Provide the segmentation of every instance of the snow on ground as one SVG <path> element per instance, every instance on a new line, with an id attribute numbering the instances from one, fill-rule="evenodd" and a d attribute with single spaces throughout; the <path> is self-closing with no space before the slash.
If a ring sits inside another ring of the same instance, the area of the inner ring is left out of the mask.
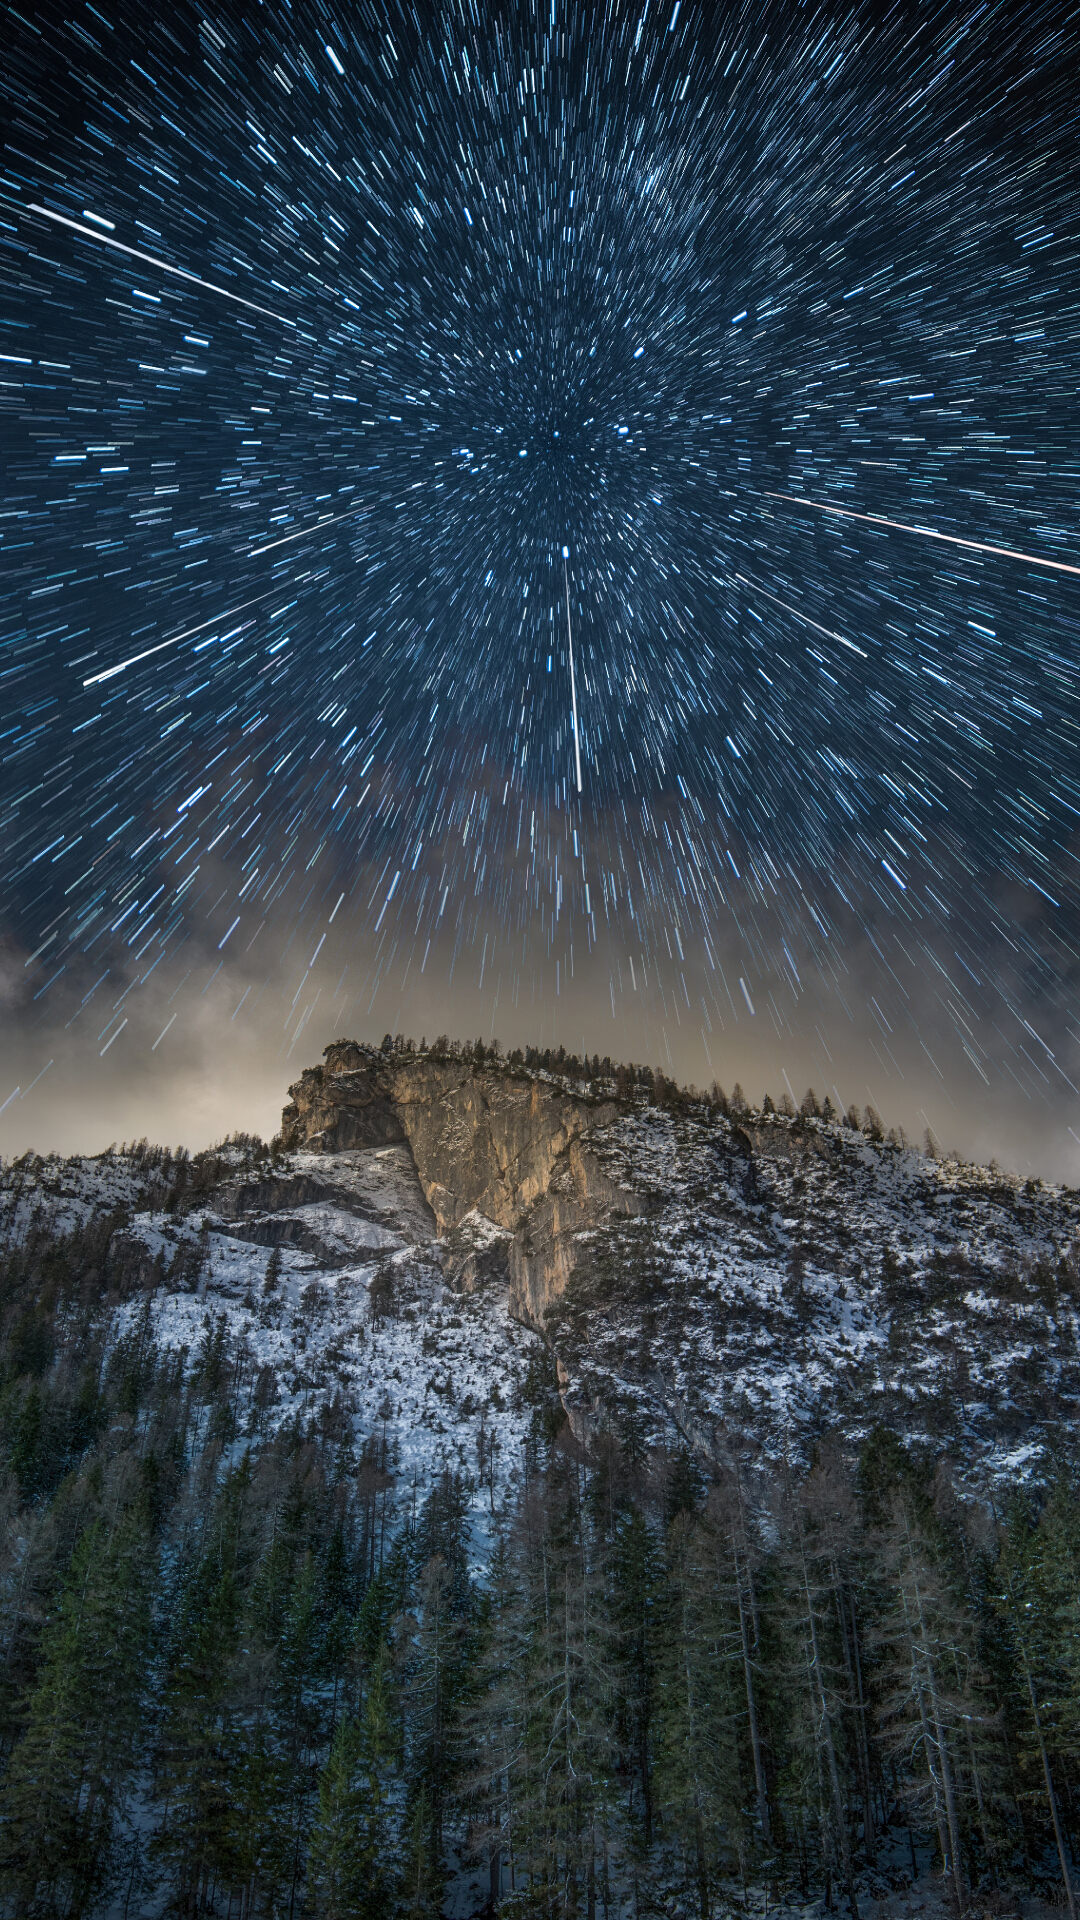
<path id="1" fill-rule="evenodd" d="M 1052 1427 L 1080 1410 L 1077 1268 L 1080 1195 L 868 1139 L 836 1124 L 747 1116 L 735 1127 L 692 1109 L 679 1115 L 641 1108 L 590 1140 L 608 1176 L 644 1196 L 646 1216 L 590 1233 L 584 1259 L 550 1328 L 569 1374 L 567 1397 L 581 1428 L 622 1402 L 635 1403 L 648 1424 L 667 1420 L 700 1451 L 718 1458 L 744 1442 L 798 1455 L 829 1431 L 858 1440 L 876 1420 L 898 1426 L 912 1437 L 978 1454 L 982 1471 L 1003 1477 L 1015 1471 L 1022 1438 L 1032 1471 Z"/>
<path id="2" fill-rule="evenodd" d="M 642 1196 L 641 1217 L 611 1217 L 580 1236 L 577 1267 L 547 1326 L 564 1368 L 566 1401 L 579 1434 L 634 1407 L 652 1435 L 684 1439 L 704 1457 L 726 1458 L 732 1447 L 803 1453 L 826 1432 L 858 1441 L 876 1420 L 968 1457 L 995 1478 L 1036 1471 L 1056 1425 L 1080 1414 L 1079 1293 L 1080 1195 L 880 1142 L 835 1124 L 746 1114 L 731 1122 L 698 1106 L 674 1114 L 638 1104 L 589 1141 L 608 1178 Z M 360 1440 L 378 1428 L 398 1443 L 399 1486 L 424 1485 L 442 1464 L 461 1467 L 477 1482 L 476 1509 L 498 1505 L 516 1468 L 527 1423 L 519 1392 L 537 1337 L 509 1317 L 501 1230 L 477 1214 L 440 1242 L 407 1146 L 268 1158 L 242 1141 L 186 1164 L 139 1150 L 92 1159 L 20 1161 L 0 1172 L 0 1237 L 24 1239 L 36 1218 L 69 1232 L 96 1215 L 115 1214 L 137 1280 L 115 1322 L 117 1337 L 135 1321 L 149 1292 L 156 1339 L 193 1357 L 217 1320 L 245 1353 L 238 1430 L 259 1433 L 339 1399 Z M 263 1291 L 270 1255 L 281 1265 L 275 1290 Z"/>
<path id="3" fill-rule="evenodd" d="M 334 1155 L 298 1153 L 261 1174 L 240 1167 L 210 1198 L 181 1217 L 159 1207 L 135 1211 L 122 1232 L 125 1247 L 138 1251 L 149 1291 L 140 1287 L 116 1312 L 111 1337 L 117 1341 L 145 1322 L 162 1351 L 187 1352 L 192 1365 L 205 1341 L 223 1327 L 229 1348 L 244 1355 L 236 1402 L 238 1445 L 299 1416 L 305 1424 L 336 1399 L 350 1417 L 358 1441 L 379 1430 L 396 1442 L 398 1493 L 422 1492 L 443 1467 L 460 1470 L 474 1482 L 476 1518 L 493 1513 L 518 1475 L 528 1419 L 520 1391 L 536 1336 L 509 1318 L 505 1285 L 456 1294 L 445 1281 L 442 1250 L 407 1148 L 393 1147 Z M 107 1206 L 124 1187 L 113 1169 L 105 1165 L 97 1204 Z M 484 1247 L 499 1231 L 478 1220 L 474 1238 Z M 90 1207 L 97 1196 L 81 1165 L 82 1193 Z M 70 1218 L 66 1201 L 52 1195 L 58 1220 Z M 280 1270 L 266 1290 L 271 1260 Z"/>
<path id="4" fill-rule="evenodd" d="M 0 1242 L 22 1239 L 35 1219 L 47 1220 L 55 1233 L 69 1233 L 85 1225 L 94 1216 L 132 1207 L 154 1182 L 154 1174 L 140 1167 L 131 1155 L 110 1152 L 97 1157 L 79 1156 L 64 1160 L 54 1154 L 45 1159 L 30 1155 L 7 1166 L 0 1175 Z"/>

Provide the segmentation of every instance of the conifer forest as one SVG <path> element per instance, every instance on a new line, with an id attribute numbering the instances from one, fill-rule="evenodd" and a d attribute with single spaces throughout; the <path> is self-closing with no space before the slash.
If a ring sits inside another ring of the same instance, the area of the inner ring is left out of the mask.
<path id="1" fill-rule="evenodd" d="M 137 1296 L 123 1337 L 106 1340 L 110 1309 L 132 1284 L 117 1260 L 113 1215 L 63 1235 L 43 1226 L 8 1248 L 1 1277 L 3 1498 L 0 1882 L 4 1913 L 32 1917 L 146 1913 L 373 1920 L 455 1914 L 708 1916 L 815 1904 L 860 1918 L 883 1893 L 919 1878 L 941 1886 L 955 1915 L 1006 1913 L 1035 1891 L 1072 1914 L 1080 1820 L 1080 1478 L 1067 1442 L 1049 1473 L 1009 1495 L 962 1479 L 946 1451 L 912 1447 L 875 1425 L 856 1448 L 821 1439 L 807 1464 L 745 1456 L 707 1472 L 688 1450 L 647 1438 L 632 1408 L 611 1408 L 585 1447 L 565 1420 L 552 1353 L 537 1340 L 520 1391 L 525 1438 L 511 1496 L 485 1484 L 484 1419 L 478 1421 L 475 1467 L 419 1486 L 400 1470 L 398 1436 L 385 1418 L 359 1439 L 339 1400 L 269 1429 L 267 1381 L 212 1315 L 195 1353 L 163 1351 Z M 281 1257 L 270 1252 L 263 1287 L 272 1296 Z"/>

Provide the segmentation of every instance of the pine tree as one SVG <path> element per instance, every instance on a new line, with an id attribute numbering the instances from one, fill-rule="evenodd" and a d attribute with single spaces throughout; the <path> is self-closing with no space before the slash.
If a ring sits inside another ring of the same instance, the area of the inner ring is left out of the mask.
<path id="1" fill-rule="evenodd" d="M 761 1845 L 766 1851 L 772 1843 L 770 1800 L 766 1771 L 766 1748 L 763 1732 L 766 1692 L 762 1684 L 761 1620 L 757 1589 L 757 1563 L 761 1558 L 749 1527 L 742 1487 L 736 1477 L 715 1486 L 709 1494 L 703 1518 L 711 1546 L 711 1557 L 717 1589 L 724 1594 L 729 1615 L 738 1625 L 736 1656 L 741 1655 L 741 1692 L 745 1697 L 746 1723 Z"/>
<path id="2" fill-rule="evenodd" d="M 251 1834 L 239 1789 L 245 1752 L 236 1717 L 235 1678 L 242 1620 L 242 1595 L 238 1554 L 240 1518 L 250 1482 L 250 1460 L 231 1474 L 216 1505 L 210 1543 L 183 1584 L 164 1694 L 155 1775 L 156 1796 L 163 1808 L 162 1822 L 152 1841 L 152 1851 L 175 1875 L 175 1898 L 181 1914 L 204 1912 L 214 1883 L 242 1886 L 252 1873 Z"/>
<path id="3" fill-rule="evenodd" d="M 524 1728 L 516 1780 L 519 1887 L 527 1887 L 534 1900 L 546 1899 L 560 1911 L 572 1912 L 583 1898 L 590 1911 L 595 1903 L 597 1858 L 603 1856 L 611 1820 L 614 1747 L 611 1735 L 611 1707 L 604 1655 L 608 1637 L 602 1581 L 589 1528 L 579 1465 L 556 1451 L 543 1486 L 525 1510 L 519 1544 L 525 1647 L 520 1669 Z"/>
<path id="4" fill-rule="evenodd" d="M 392 1832 L 387 1774 L 391 1740 L 388 1667 L 385 1655 L 380 1655 L 370 1676 L 361 1717 L 343 1719 L 336 1731 L 330 1755 L 319 1781 L 317 1814 L 311 1837 L 307 1889 L 307 1908 L 321 1920 L 389 1920 L 395 1909 Z"/>
<path id="5" fill-rule="evenodd" d="M 666 1596 L 659 1628 L 658 1689 L 657 1796 L 679 1836 L 689 1862 L 702 1920 L 711 1913 L 713 1884 L 724 1867 L 745 1867 L 750 1838 L 744 1811 L 749 1796 L 745 1749 L 747 1728 L 741 1634 L 731 1587 L 733 1565 L 720 1536 L 685 1509 L 674 1518 L 668 1532 Z"/>
<path id="6" fill-rule="evenodd" d="M 321 1668 L 321 1649 L 315 1598 L 315 1568 L 309 1555 L 296 1580 L 285 1617 L 278 1654 L 273 1721 L 280 1776 L 284 1790 L 279 1810 L 281 1837 L 279 1849 L 287 1861 L 288 1904 L 294 1907 L 311 1818 L 315 1770 L 314 1757 L 320 1745 L 321 1721 L 317 1683 Z"/>
<path id="7" fill-rule="evenodd" d="M 461 1797 L 469 1819 L 473 1854 L 488 1861 L 490 1907 L 497 1910 L 507 1872 L 510 1892 L 516 1891 L 518 1786 L 524 1729 L 521 1684 L 524 1652 L 522 1595 L 506 1536 L 497 1539 L 488 1570 L 487 1593 L 478 1624 L 472 1697 L 462 1718 L 468 1754 L 461 1781 Z"/>
<path id="8" fill-rule="evenodd" d="M 267 1263 L 262 1284 L 262 1291 L 264 1298 L 269 1298 L 276 1292 L 279 1284 L 282 1267 L 282 1260 L 280 1247 L 275 1245 L 271 1250 Z"/>
<path id="9" fill-rule="evenodd" d="M 653 1837 L 653 1757 L 652 1746 L 657 1654 L 654 1631 L 654 1615 L 661 1574 L 660 1553 L 644 1516 L 637 1506 L 631 1506 L 617 1521 L 610 1559 L 609 1615 L 611 1632 L 611 1664 L 616 1678 L 618 1719 L 632 1776 L 638 1782 L 644 1845 L 651 1848 Z"/>
<path id="10" fill-rule="evenodd" d="M 351 1606 L 354 1595 L 354 1581 L 345 1544 L 344 1529 L 339 1518 L 324 1557 L 319 1584 L 318 1610 L 322 1632 L 322 1670 L 333 1682 L 330 1735 L 333 1739 L 337 1721 L 339 1693 L 349 1669 L 354 1623 Z"/>
<path id="11" fill-rule="evenodd" d="M 973 1624 L 943 1542 L 929 1513 L 910 1486 L 901 1484 L 888 1498 L 889 1517 L 879 1536 L 880 1566 L 889 1594 L 888 1607 L 878 1633 L 890 1685 L 883 1706 L 890 1745 L 919 1753 L 923 1772 L 922 1800 L 928 1804 L 937 1834 L 943 1872 L 949 1877 L 959 1914 L 966 1912 L 968 1901 L 962 1842 L 964 1818 L 961 1732 L 969 1712 L 965 1672 L 957 1667 L 957 1651 L 962 1650 L 964 1669 L 970 1670 L 973 1654 Z"/>
<path id="12" fill-rule="evenodd" d="M 422 1880 L 425 1897 L 438 1901 L 444 1877 L 444 1828 L 449 1804 L 460 1774 L 459 1722 L 469 1674 L 471 1597 L 439 1553 L 426 1561 L 417 1582 L 418 1621 L 409 1687 L 409 1774 L 412 1805 L 424 1807 L 423 1857 L 426 1864 Z"/>
<path id="13" fill-rule="evenodd" d="M 801 1653 L 817 1758 L 821 1804 L 822 1852 L 827 1863 L 836 1858 L 853 1920 L 859 1920 L 846 1801 L 842 1717 L 842 1694 L 834 1659 L 830 1659 L 830 1600 L 835 1563 L 828 1541 L 811 1537 L 799 1495 L 790 1500 L 794 1522 L 792 1546 L 792 1598 L 801 1640 Z"/>
<path id="14" fill-rule="evenodd" d="M 996 1601 L 1014 1651 L 1016 1714 L 1027 1793 L 1048 1811 L 1070 1919 L 1077 1920 L 1077 1896 L 1066 1842 L 1061 1790 L 1067 1752 L 1074 1760 L 1079 1704 L 1076 1688 L 1079 1663 L 1076 1650 L 1080 1611 L 1077 1583 L 1080 1572 L 1080 1520 L 1071 1491 L 1060 1479 L 1034 1527 L 1022 1503 L 1015 1503 L 1001 1546 L 996 1572 Z"/>
<path id="15" fill-rule="evenodd" d="M 123 1518 L 110 1537 L 100 1520 L 87 1529 L 75 1547 L 56 1607 L 43 1632 L 39 1678 L 28 1703 L 26 1731 L 13 1756 L 4 1785 L 0 1825 L 3 1888 L 23 1912 L 56 1912 L 75 1917 L 86 1913 L 106 1895 L 118 1871 L 122 1819 L 139 1750 L 150 1638 L 150 1605 L 155 1555 L 140 1515 Z"/>

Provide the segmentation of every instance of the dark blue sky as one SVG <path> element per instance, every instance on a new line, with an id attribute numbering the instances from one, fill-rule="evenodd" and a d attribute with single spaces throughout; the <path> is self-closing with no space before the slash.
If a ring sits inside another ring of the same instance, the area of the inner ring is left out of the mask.
<path id="1" fill-rule="evenodd" d="M 1076 523 L 1080 225 L 1075 196 L 1077 26 L 1063 7 L 573 7 L 288 7 L 91 7 L 10 15 L 0 207 L 4 475 L 0 767 L 6 1032 L 4 1146 L 132 1131 L 201 1128 L 181 1081 L 228 1124 L 239 1060 L 264 1105 L 335 1034 L 442 1028 L 648 1058 L 687 1079 L 820 1089 L 1076 1178 L 1079 536 Z M 568 585 L 578 714 L 579 795 L 567 640 Z"/>

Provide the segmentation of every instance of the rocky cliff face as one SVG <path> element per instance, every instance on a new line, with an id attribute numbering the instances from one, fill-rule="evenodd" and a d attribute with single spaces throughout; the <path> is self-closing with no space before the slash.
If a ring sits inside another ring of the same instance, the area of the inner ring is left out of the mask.
<path id="1" fill-rule="evenodd" d="M 469 1285 L 475 1270 L 487 1274 L 501 1264 L 511 1286 L 511 1310 L 538 1329 L 578 1263 L 578 1236 L 612 1217 L 640 1213 L 641 1197 L 606 1174 L 586 1144 L 590 1134 L 610 1125 L 618 1114 L 613 1102 L 576 1096 L 538 1077 L 429 1055 L 383 1054 L 345 1041 L 326 1048 L 323 1065 L 307 1070 L 292 1088 L 282 1121 L 282 1142 L 287 1151 L 335 1152 L 407 1142 L 440 1236 L 449 1237 L 449 1267 L 460 1285 Z M 462 1227 L 475 1213 L 504 1231 L 480 1248 Z"/>
<path id="2" fill-rule="evenodd" d="M 224 1326 L 246 1385 L 249 1423 L 348 1418 L 358 1439 L 393 1428 L 406 1473 L 425 1483 L 444 1467 L 471 1474 L 493 1444 L 508 1486 L 530 1418 L 527 1379 L 541 1330 L 575 1437 L 587 1449 L 601 1430 L 687 1445 L 705 1463 L 802 1458 L 826 1435 L 856 1446 L 877 1423 L 963 1462 L 985 1482 L 1009 1486 L 1071 1444 L 1080 1418 L 1080 1193 L 924 1155 L 828 1120 L 744 1112 L 732 1116 L 697 1100 L 633 1093 L 616 1103 L 506 1066 L 337 1046 L 294 1087 L 280 1153 L 240 1139 L 196 1157 L 110 1153 L 95 1161 L 23 1160 L 0 1170 L 0 1251 L 50 1225 L 57 1236 L 101 1226 L 113 1339 L 151 1318 L 159 1343 L 194 1366 L 212 1327 Z"/>
<path id="3" fill-rule="evenodd" d="M 735 1435 L 783 1451 L 837 1425 L 855 1436 L 875 1421 L 982 1454 L 989 1472 L 1022 1469 L 1043 1436 L 1075 1421 L 1080 1395 L 1080 1201 L 1075 1194 L 924 1156 L 832 1121 L 747 1112 L 728 1116 L 695 1101 L 593 1098 L 535 1072 L 339 1045 L 297 1083 L 282 1126 L 286 1148 L 324 1154 L 377 1138 L 409 1154 L 438 1231 L 440 1271 L 461 1295 L 500 1281 L 514 1319 L 542 1332 L 556 1358 L 564 1407 L 580 1442 L 630 1404 L 664 1418 L 701 1457 L 719 1458 Z"/>

